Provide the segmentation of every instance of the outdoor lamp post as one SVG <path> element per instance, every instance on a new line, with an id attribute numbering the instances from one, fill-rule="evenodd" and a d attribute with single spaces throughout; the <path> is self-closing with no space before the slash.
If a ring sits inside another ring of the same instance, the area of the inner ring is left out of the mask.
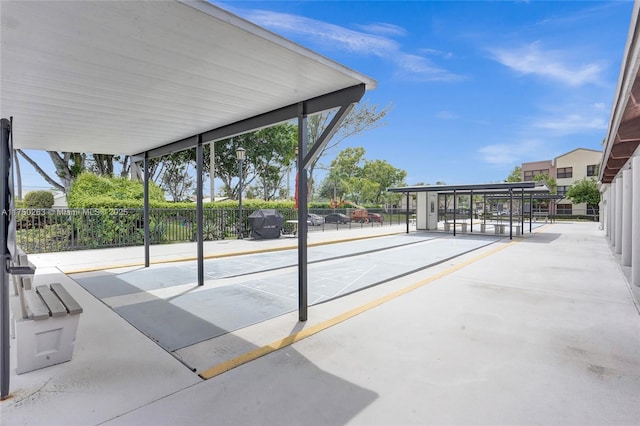
<path id="1" fill-rule="evenodd" d="M 243 239 L 242 228 L 242 201 L 243 167 L 243 162 L 245 158 L 245 154 L 246 150 L 241 147 L 236 148 L 236 157 L 238 161 L 239 188 L 238 191 L 239 201 L 238 224 L 238 239 Z"/>

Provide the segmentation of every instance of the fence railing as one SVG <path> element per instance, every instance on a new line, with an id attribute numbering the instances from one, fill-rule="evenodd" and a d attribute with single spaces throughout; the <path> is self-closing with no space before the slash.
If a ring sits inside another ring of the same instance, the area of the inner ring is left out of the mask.
<path id="1" fill-rule="evenodd" d="M 39 253 L 142 245 L 144 241 L 144 217 L 142 209 L 16 209 L 16 243 L 27 253 Z M 149 220 L 150 244 L 161 244 L 196 241 L 196 209 L 150 209 Z M 243 210 L 242 219 L 238 224 L 238 211 L 229 209 L 203 209 L 203 240 L 219 240 L 238 237 L 239 230 L 247 239 L 251 230 L 248 218 L 255 210 Z M 309 232 L 314 232 L 382 226 L 406 223 L 406 211 L 399 209 L 370 209 L 369 213 L 378 213 L 381 217 L 381 221 L 350 221 L 346 223 L 327 223 L 308 227 Z M 285 220 L 283 232 L 290 232 L 286 220 L 297 220 L 297 211 L 293 209 L 279 209 Z M 328 213 L 342 213 L 348 216 L 351 209 L 312 209 L 308 212 L 325 217 Z"/>

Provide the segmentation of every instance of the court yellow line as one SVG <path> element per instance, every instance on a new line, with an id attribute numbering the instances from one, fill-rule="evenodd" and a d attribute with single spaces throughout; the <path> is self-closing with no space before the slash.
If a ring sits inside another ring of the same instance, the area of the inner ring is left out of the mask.
<path id="1" fill-rule="evenodd" d="M 288 250 L 296 249 L 299 245 L 289 245 L 287 246 L 238 251 L 224 253 L 205 255 L 203 259 L 210 259 L 223 258 L 244 255 L 264 253 Z M 123 268 L 144 266 L 144 262 L 134 262 L 134 263 L 111 265 L 106 265 L 91 267 L 75 270 L 63 270 L 62 272 L 69 275 L 91 272 L 101 271 L 109 269 L 118 269 Z M 331 240 L 312 243 L 308 243 L 308 247 L 313 247 L 333 244 L 374 238 L 399 234 L 404 232 L 397 232 L 392 232 L 381 234 L 356 237 L 345 238 L 337 240 Z M 196 256 L 189 256 L 187 257 L 150 261 L 150 264 L 154 265 L 183 262 L 197 260 Z"/>
<path id="2" fill-rule="evenodd" d="M 391 300 L 415 290 L 465 267 L 471 264 L 496 253 L 523 240 L 524 239 L 517 239 L 471 258 L 458 264 L 415 283 L 372 301 L 317 324 L 309 327 L 266 345 L 253 350 L 221 363 L 199 373 L 200 377 L 206 380 L 280 349 L 288 346 L 356 316 L 383 304 Z"/>

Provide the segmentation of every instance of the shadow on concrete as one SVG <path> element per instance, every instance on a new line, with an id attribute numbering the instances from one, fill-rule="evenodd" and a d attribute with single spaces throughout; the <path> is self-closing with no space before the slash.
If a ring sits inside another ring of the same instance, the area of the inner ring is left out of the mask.
<path id="1" fill-rule="evenodd" d="M 119 278 L 117 274 L 103 271 L 81 274 L 71 278 L 141 332 L 164 349 L 171 353 L 177 350 L 280 315 L 293 311 L 296 307 L 293 300 L 275 298 L 270 294 L 246 286 L 230 285 L 207 289 L 194 285 L 185 289 L 183 285 L 176 289 L 176 294 L 167 298 L 157 297 Z"/>
<path id="2" fill-rule="evenodd" d="M 521 240 L 524 242 L 529 243 L 548 244 L 559 238 L 562 235 L 559 233 L 553 233 L 545 232 L 543 233 L 537 233 L 528 235 Z"/>
<path id="3" fill-rule="evenodd" d="M 346 379 L 326 371 L 316 365 L 298 351 L 288 346 L 214 377 L 202 383 L 187 388 L 106 422 L 110 425 L 153 424 L 157 425 L 170 424 L 270 425 L 340 425 L 348 423 L 379 398 L 378 394 Z M 202 408 L 217 406 L 215 412 Z"/>

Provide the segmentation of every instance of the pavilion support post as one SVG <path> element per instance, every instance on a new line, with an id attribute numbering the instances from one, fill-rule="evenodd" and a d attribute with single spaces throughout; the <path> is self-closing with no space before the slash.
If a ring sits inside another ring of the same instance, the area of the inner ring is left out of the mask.
<path id="1" fill-rule="evenodd" d="M 509 225 L 510 230 L 509 235 L 511 240 L 513 237 L 513 189 L 510 188 L 509 191 L 510 202 L 509 221 Z"/>
<path id="2" fill-rule="evenodd" d="M 470 227 L 470 231 L 472 234 L 473 230 L 473 214 L 474 210 L 473 205 L 473 191 L 470 191 L 469 208 Z"/>
<path id="3" fill-rule="evenodd" d="M 524 226 L 525 222 L 524 209 L 525 197 L 524 188 L 522 188 L 521 191 L 520 212 L 520 218 L 521 232 L 523 236 L 524 234 Z"/>
<path id="4" fill-rule="evenodd" d="M 532 231 L 532 227 L 533 209 L 533 202 L 532 204 L 533 199 L 533 195 L 531 194 L 530 193 L 529 200 L 529 206 L 530 204 L 529 213 L 529 228 L 530 234 Z"/>
<path id="5" fill-rule="evenodd" d="M 204 286 L 204 257 L 203 234 L 203 148 L 202 135 L 198 135 L 198 139 L 196 147 L 196 195 L 197 199 L 196 204 L 196 217 L 197 237 L 196 241 L 197 247 L 197 286 Z"/>
<path id="6" fill-rule="evenodd" d="M 410 217 L 409 209 L 410 193 L 408 192 L 406 192 L 406 207 L 405 211 L 406 233 L 408 234 L 410 231 Z"/>
<path id="7" fill-rule="evenodd" d="M 304 160 L 307 152 L 308 142 L 307 115 L 305 109 L 304 103 L 298 103 L 298 156 L 297 160 L 298 170 L 298 215 L 297 219 L 298 223 L 298 301 L 299 321 L 303 322 L 307 320 L 308 316 L 308 281 L 307 258 L 307 220 L 308 210 L 307 171 Z"/>
<path id="8" fill-rule="evenodd" d="M 143 202 L 144 206 L 143 210 L 144 232 L 144 247 L 145 267 L 150 267 L 150 224 L 149 193 L 149 169 L 148 152 L 145 152 L 143 162 L 144 172 L 143 183 L 143 196 L 144 200 Z"/>
<path id="9" fill-rule="evenodd" d="M 456 219 L 457 201 L 457 197 L 456 190 L 454 190 L 453 193 L 453 235 L 455 238 L 456 234 Z"/>
<path id="10" fill-rule="evenodd" d="M 483 197 L 483 218 L 484 230 L 486 230 L 486 221 L 487 213 L 486 209 L 487 197 L 486 192 Z"/>

